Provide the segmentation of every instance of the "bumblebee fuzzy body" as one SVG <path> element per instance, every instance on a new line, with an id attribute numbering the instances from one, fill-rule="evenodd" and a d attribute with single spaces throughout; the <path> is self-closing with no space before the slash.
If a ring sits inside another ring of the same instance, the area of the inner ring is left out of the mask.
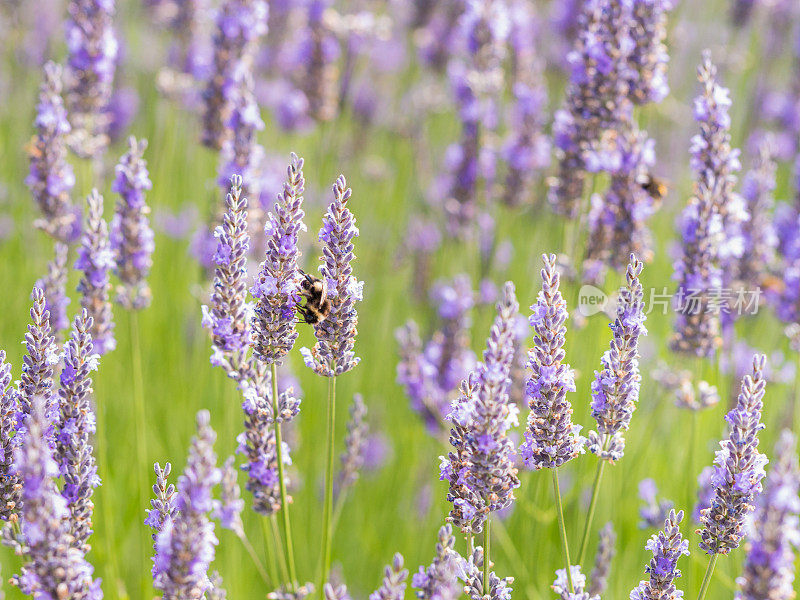
<path id="1" fill-rule="evenodd" d="M 644 174 L 637 183 L 656 201 L 659 202 L 665 198 L 668 192 L 668 186 L 667 182 L 648 173 Z"/>
<path id="2" fill-rule="evenodd" d="M 311 276 L 300 270 L 302 277 L 300 284 L 300 294 L 305 300 L 305 304 L 297 306 L 297 310 L 303 322 L 313 325 L 324 321 L 330 313 L 331 307 L 330 301 L 327 297 L 327 281 Z"/>

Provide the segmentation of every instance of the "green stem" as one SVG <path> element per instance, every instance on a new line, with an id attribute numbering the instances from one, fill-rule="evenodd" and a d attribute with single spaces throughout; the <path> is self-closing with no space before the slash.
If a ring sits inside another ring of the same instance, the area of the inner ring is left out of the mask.
<path id="1" fill-rule="evenodd" d="M 582 565 L 584 560 L 588 545 L 588 541 L 598 499 L 600 483 L 606 461 L 600 457 L 596 470 L 592 490 L 592 494 L 583 533 L 577 561 L 577 565 Z M 605 441 L 603 447 L 605 448 Z"/>
<path id="2" fill-rule="evenodd" d="M 257 554 L 245 532 L 243 530 L 236 533 L 254 563 L 262 579 L 267 586 L 271 588 L 272 584 L 270 577 L 267 574 L 263 564 L 257 555 Z"/>
<path id="3" fill-rule="evenodd" d="M 706 593 L 710 583 L 717 560 L 719 555 L 715 553 L 712 555 L 705 573 L 698 596 L 698 600 L 704 600 Z"/>
<path id="4" fill-rule="evenodd" d="M 483 575 L 483 593 L 485 597 L 489 593 L 489 574 L 491 569 L 490 552 L 491 537 L 490 532 L 491 515 L 489 515 L 485 523 L 484 530 L 484 552 Z"/>
<path id="5" fill-rule="evenodd" d="M 130 310 L 129 316 L 133 377 L 133 385 L 135 420 L 137 447 L 137 465 L 139 506 L 147 506 L 147 492 L 149 488 L 145 474 L 147 461 L 146 454 L 146 416 L 143 385 L 143 375 L 138 318 L 138 311 Z M 145 545 L 140 535 L 138 539 L 142 550 L 139 555 L 143 557 Z"/>
<path id="6" fill-rule="evenodd" d="M 319 588 L 320 597 L 324 598 L 323 588 L 330 570 L 331 558 L 331 545 L 332 529 L 331 525 L 333 488 L 334 440 L 335 412 L 335 393 L 336 377 L 329 377 L 328 382 L 327 423 L 327 458 L 325 478 L 325 492 L 323 512 L 322 569 Z"/>
<path id="7" fill-rule="evenodd" d="M 275 545 L 275 553 L 278 558 L 283 581 L 287 582 L 287 588 L 291 588 L 290 578 L 283 549 L 283 545 L 276 514 L 272 514 L 269 518 L 272 533 L 272 537 Z"/>
<path id="8" fill-rule="evenodd" d="M 564 519 L 562 501 L 557 468 L 552 468 L 553 477 L 553 481 L 559 525 L 563 554 L 566 565 L 566 575 L 570 594 L 574 594 L 574 586 L 571 573 L 571 565 L 569 553 L 567 537 Z"/>
<path id="9" fill-rule="evenodd" d="M 284 467 L 282 453 L 282 436 L 281 425 L 278 421 L 278 384 L 277 367 L 274 361 L 271 365 L 273 413 L 276 437 L 279 482 L 283 520 L 283 531 L 286 547 L 286 557 L 290 578 L 289 584 L 293 592 L 297 590 L 297 579 L 289 511 L 289 505 L 284 474 Z"/>
<path id="10" fill-rule="evenodd" d="M 277 560 L 276 556 L 278 551 L 274 543 L 274 536 L 272 536 L 268 526 L 269 517 L 260 519 L 264 545 L 265 554 L 268 555 L 268 559 L 269 577 L 271 581 L 279 581 Z M 272 545 L 270 541 L 272 538 Z"/>

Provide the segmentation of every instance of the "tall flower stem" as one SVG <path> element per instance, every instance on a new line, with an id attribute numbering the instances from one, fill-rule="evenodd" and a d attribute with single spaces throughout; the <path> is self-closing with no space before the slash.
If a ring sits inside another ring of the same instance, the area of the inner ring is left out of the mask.
<path id="1" fill-rule="evenodd" d="M 577 561 L 577 565 L 583 565 L 583 563 L 588 545 L 588 541 L 599 494 L 599 489 L 605 464 L 607 461 L 603 459 L 599 459 L 594 479 L 591 498 L 586 520 Z M 604 450 L 607 449 L 607 435 L 604 444 Z"/>
<path id="2" fill-rule="evenodd" d="M 719 555 L 715 553 L 712 555 L 705 573 L 698 596 L 698 600 L 704 600 L 706 593 L 710 583 L 717 560 Z"/>
<path id="3" fill-rule="evenodd" d="M 327 458 L 325 480 L 325 492 L 323 512 L 322 570 L 319 589 L 321 594 L 330 569 L 331 557 L 332 530 L 331 523 L 332 509 L 333 487 L 334 443 L 335 409 L 336 376 L 328 377 L 327 428 Z"/>
<path id="4" fill-rule="evenodd" d="M 491 535 L 490 531 L 491 515 L 487 517 L 484 527 L 484 553 L 483 576 L 483 587 L 484 593 L 489 593 L 489 575 L 491 568 L 490 553 Z"/>
<path id="5" fill-rule="evenodd" d="M 570 593 L 574 593 L 574 586 L 571 573 L 571 564 L 564 518 L 562 502 L 557 467 L 552 468 L 554 489 L 562 547 L 564 558 L 566 565 L 566 575 Z"/>
<path id="6" fill-rule="evenodd" d="M 284 466 L 282 456 L 282 436 L 281 425 L 278 421 L 279 412 L 278 405 L 278 379 L 276 362 L 271 362 L 273 415 L 276 438 L 279 483 L 281 500 L 283 531 L 285 542 L 286 557 L 290 578 L 290 586 L 292 590 L 296 591 L 297 581 L 291 526 L 284 473 Z"/>
<path id="7" fill-rule="evenodd" d="M 259 574 L 266 585 L 271 588 L 272 586 L 272 581 L 267 573 L 263 564 L 259 558 L 247 535 L 243 531 L 237 535 L 245 549 L 251 558 Z"/>
<path id="8" fill-rule="evenodd" d="M 276 544 L 276 540 L 273 532 L 271 532 L 268 523 L 269 518 L 260 519 L 261 522 L 265 556 L 267 554 L 268 562 L 269 576 L 272 581 L 279 581 L 278 567 L 276 555 L 278 554 L 279 548 Z M 272 544 L 270 544 L 270 539 L 272 539 Z"/>
<path id="9" fill-rule="evenodd" d="M 283 580 L 286 581 L 288 586 L 291 587 L 290 577 L 288 569 L 282 540 L 276 514 L 272 514 L 269 518 L 273 541 L 275 546 L 275 550 L 274 554 L 278 557 Z"/>
<path id="10" fill-rule="evenodd" d="M 147 462 L 145 449 L 146 445 L 146 417 L 143 384 L 143 376 L 138 318 L 138 311 L 132 308 L 129 312 L 129 318 L 131 349 L 131 361 L 133 372 L 133 385 L 135 420 L 137 444 L 137 471 L 139 506 L 147 506 L 147 491 L 149 487 L 145 475 L 145 466 Z M 144 543 L 140 534 L 139 539 L 143 556 Z"/>

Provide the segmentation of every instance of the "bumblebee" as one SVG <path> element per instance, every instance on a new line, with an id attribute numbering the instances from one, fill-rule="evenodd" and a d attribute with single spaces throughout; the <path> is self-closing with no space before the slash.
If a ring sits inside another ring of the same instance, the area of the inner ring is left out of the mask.
<path id="1" fill-rule="evenodd" d="M 305 303 L 297 308 L 298 313 L 302 319 L 302 322 L 313 325 L 322 322 L 329 316 L 331 308 L 331 303 L 327 296 L 328 292 L 326 280 L 314 277 L 301 270 L 298 271 L 302 276 L 300 284 L 300 294 L 305 299 Z"/>
<path id="2" fill-rule="evenodd" d="M 646 173 L 638 179 L 638 183 L 651 197 L 655 202 L 661 202 L 666 196 L 668 192 L 668 186 L 667 182 L 649 173 Z"/>

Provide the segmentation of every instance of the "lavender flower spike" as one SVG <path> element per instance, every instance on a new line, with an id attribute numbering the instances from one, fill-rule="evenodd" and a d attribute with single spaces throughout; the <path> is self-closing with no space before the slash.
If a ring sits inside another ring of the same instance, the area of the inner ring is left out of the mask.
<path id="1" fill-rule="evenodd" d="M 677 513 L 673 510 L 666 519 L 663 531 L 653 535 L 647 543 L 645 547 L 653 553 L 653 557 L 644 571 L 649 575 L 649 580 L 643 580 L 630 592 L 630 600 L 680 600 L 684 594 L 676 588 L 674 580 L 682 575 L 676 564 L 682 555 L 689 555 L 689 542 L 683 539 L 679 529 L 679 525 L 683 518 L 683 510 Z"/>
<path id="2" fill-rule="evenodd" d="M 403 600 L 406 587 L 406 580 L 408 576 L 408 570 L 403 568 L 403 558 L 401 554 L 396 553 L 393 558 L 391 565 L 386 566 L 384 573 L 384 577 L 380 588 L 374 592 L 369 596 L 369 600 Z"/>
<path id="3" fill-rule="evenodd" d="M 526 395 L 530 409 L 524 442 L 518 449 L 527 467 L 534 470 L 545 468 L 557 468 L 582 452 L 585 440 L 580 434 L 580 426 L 571 424 L 572 406 L 566 398 L 567 392 L 576 390 L 571 366 L 562 363 L 565 357 L 564 347 L 566 330 L 565 324 L 568 314 L 565 301 L 559 291 L 560 275 L 556 268 L 556 255 L 543 255 L 544 267 L 541 271 L 543 285 L 529 321 L 535 331 L 534 346 L 529 352 L 528 368 L 533 372 L 526 384 Z"/>
<path id="4" fill-rule="evenodd" d="M 608 522 L 600 532 L 600 538 L 595 559 L 594 567 L 590 575 L 590 584 L 587 591 L 589 595 L 593 595 L 601 596 L 607 588 L 607 581 L 612 561 L 616 553 L 615 545 L 617 537 L 611 522 Z"/>
<path id="5" fill-rule="evenodd" d="M 66 501 L 69 512 L 70 531 L 73 537 L 73 545 L 85 554 L 89 549 L 88 539 L 92 532 L 93 492 L 100 484 L 90 438 L 95 432 L 95 417 L 91 402 L 92 386 L 91 371 L 96 370 L 98 365 L 98 355 L 94 353 L 91 335 L 92 319 L 84 308 L 75 319 L 71 336 L 64 348 L 64 366 L 60 376 L 59 401 L 61 409 L 55 456 L 65 483 L 60 493 Z"/>
<path id="6" fill-rule="evenodd" d="M 436 556 L 429 568 L 420 567 L 418 572 L 412 578 L 412 585 L 417 588 L 416 597 L 420 600 L 456 600 L 461 593 L 462 589 L 458 581 L 458 575 L 462 559 L 454 549 L 455 539 L 452 533 L 452 528 L 449 524 L 440 528 L 438 535 L 438 541 L 436 545 Z"/>
<path id="7" fill-rule="evenodd" d="M 363 466 L 368 434 L 368 427 L 365 420 L 367 409 L 360 394 L 355 394 L 350 410 L 350 419 L 347 424 L 347 432 L 345 440 L 345 451 L 341 456 L 341 469 L 339 475 L 337 494 L 353 485 L 359 477 L 359 472 Z"/>
<path id="8" fill-rule="evenodd" d="M 24 416 L 31 414 L 32 406 L 35 398 L 42 397 L 45 403 L 44 416 L 49 424 L 45 429 L 45 435 L 52 446 L 54 431 L 53 427 L 57 417 L 57 405 L 53 393 L 53 366 L 59 362 L 58 351 L 49 323 L 49 314 L 45 307 L 45 299 L 43 291 L 39 288 L 33 288 L 33 305 L 30 312 L 32 321 L 25 336 L 25 344 L 27 352 L 24 358 L 19 388 L 20 419 L 17 426 L 22 428 L 17 435 L 24 435 Z"/>
<path id="9" fill-rule="evenodd" d="M 320 269 L 321 277 L 327 281 L 331 308 L 328 318 L 313 326 L 317 341 L 312 350 L 301 348 L 305 364 L 321 376 L 334 377 L 347 372 L 357 365 L 360 360 L 353 352 L 358 320 L 354 302 L 362 300 L 363 282 L 359 282 L 352 273 L 353 249 L 353 239 L 359 235 L 354 216 L 346 206 L 351 196 L 351 189 L 347 188 L 344 176 L 340 175 L 333 186 L 334 199 L 323 218 L 323 224 L 318 237 L 323 243 L 323 263 Z"/>
<path id="10" fill-rule="evenodd" d="M 68 9 L 69 18 L 66 24 L 66 37 L 68 54 L 69 86 L 68 98 L 72 119 L 76 129 L 74 149 L 83 156 L 94 156 L 105 148 L 108 141 L 107 131 L 109 123 L 107 109 L 113 90 L 113 82 L 118 50 L 118 42 L 113 27 L 115 0 L 70 0 Z"/>
<path id="11" fill-rule="evenodd" d="M 81 296 L 81 305 L 92 318 L 91 335 L 95 352 L 102 355 L 115 349 L 117 344 L 113 333 L 114 324 L 111 304 L 109 300 L 111 287 L 109 280 L 109 271 L 115 267 L 114 257 L 110 247 L 107 224 L 103 218 L 103 198 L 95 188 L 87 197 L 88 213 L 75 267 L 83 272 L 77 289 Z"/>
<path id="12" fill-rule="evenodd" d="M 513 490 L 520 485 L 513 459 L 514 447 L 507 434 L 509 429 L 517 423 L 518 408 L 509 402 L 510 375 L 515 352 L 516 317 L 519 309 L 512 282 L 506 282 L 503 295 L 497 306 L 497 314 L 483 355 L 484 360 L 462 385 L 462 395 L 454 404 L 448 419 L 453 423 L 450 440 L 455 450 L 442 459 L 440 478 L 449 482 L 448 500 L 454 504 L 448 520 L 461 527 L 464 532 L 478 533 L 491 512 L 506 508 L 514 499 Z"/>
<path id="13" fill-rule="evenodd" d="M 21 488 L 20 482 L 14 467 L 13 456 L 13 451 L 19 440 L 15 436 L 17 429 L 16 417 L 19 409 L 17 392 L 11 385 L 12 376 L 11 371 L 11 364 L 6 362 L 6 354 L 4 350 L 0 350 L 0 451 L 2 455 L 0 462 L 0 520 L 7 521 L 16 520 Z"/>
<path id="14" fill-rule="evenodd" d="M 220 482 L 220 472 L 216 465 L 216 457 L 213 447 L 216 435 L 209 425 L 210 415 L 205 409 L 197 414 L 197 436 L 193 439 L 186 467 L 178 481 L 176 505 L 177 512 L 174 517 L 165 521 L 156 541 L 157 554 L 154 560 L 154 587 L 163 592 L 164 600 L 180 600 L 186 598 L 202 598 L 211 587 L 208 570 L 214 556 L 217 539 L 214 533 L 214 525 L 208 514 L 215 508 L 211 490 Z"/>
<path id="15" fill-rule="evenodd" d="M 515 581 L 513 577 L 499 578 L 493 570 L 488 573 L 488 583 L 484 583 L 484 572 L 485 560 L 483 548 L 478 545 L 465 563 L 462 577 L 465 581 L 464 592 L 471 600 L 510 600 L 512 592 L 511 585 Z"/>
<path id="16" fill-rule="evenodd" d="M 738 546 L 744 534 L 743 529 L 745 518 L 753 509 L 753 501 L 762 490 L 761 481 L 765 474 L 764 467 L 768 462 L 766 456 L 758 451 L 758 432 L 765 427 L 760 421 L 766 382 L 764 376 L 766 356 L 756 355 L 753 361 L 753 373 L 743 378 L 736 406 L 724 417 L 729 425 L 729 437 L 721 442 L 714 461 L 715 471 L 712 480 L 714 495 L 709 508 L 701 510 L 700 548 L 708 554 L 727 554 Z"/>
<path id="17" fill-rule="evenodd" d="M 304 189 L 303 160 L 292 152 L 283 191 L 278 195 L 274 208 L 274 213 L 270 213 L 265 230 L 267 241 L 267 253 L 256 277 L 250 294 L 257 300 L 252 323 L 253 331 L 253 351 L 256 358 L 268 364 L 280 364 L 285 356 L 292 348 L 298 335 L 295 326 L 295 308 L 299 301 L 298 261 L 300 254 L 298 247 L 298 235 L 307 228 L 302 220 L 304 215 L 302 207 Z"/>
<path id="18" fill-rule="evenodd" d="M 49 313 L 50 330 L 60 339 L 60 333 L 70 325 L 67 316 L 67 306 L 70 301 L 66 294 L 67 266 L 68 248 L 64 243 L 57 242 L 54 246 L 54 259 L 48 265 L 48 271 L 46 276 L 38 280 L 35 285 L 43 290 L 45 297 L 45 308 Z"/>
<path id="19" fill-rule="evenodd" d="M 574 586 L 574 592 L 569 592 L 569 579 L 567 576 L 566 569 L 558 569 L 556 572 L 556 579 L 551 587 L 562 600 L 599 600 L 599 596 L 591 595 L 585 590 L 586 586 L 586 576 L 581 573 L 580 565 L 571 565 L 570 568 L 571 581 Z"/>
<path id="20" fill-rule="evenodd" d="M 67 151 L 65 140 L 71 129 L 60 93 L 62 88 L 60 67 L 49 61 L 44 68 L 44 79 L 40 90 L 35 123 L 37 131 L 29 149 L 30 159 L 30 170 L 25 182 L 29 187 L 43 218 L 35 221 L 35 226 L 44 230 L 57 239 L 67 242 L 73 242 L 79 233 L 79 222 L 76 224 L 76 214 L 70 198 L 71 191 L 76 181 L 72 167 L 67 161 Z"/>
<path id="21" fill-rule="evenodd" d="M 116 167 L 116 177 L 112 185 L 112 191 L 117 192 L 120 196 L 111 225 L 111 247 L 114 253 L 116 264 L 116 273 L 121 281 L 117 301 L 126 309 L 140 310 L 149 306 L 151 295 L 146 280 L 152 265 L 151 256 L 154 249 L 153 233 L 147 216 L 150 210 L 145 201 L 145 191 L 152 187 L 143 154 L 147 146 L 146 140 L 137 140 L 132 136 L 129 140 L 129 149 Z"/>
<path id="22" fill-rule="evenodd" d="M 85 560 L 83 552 L 73 544 L 66 501 L 57 491 L 54 479 L 58 474 L 58 468 L 51 454 L 46 432 L 50 425 L 49 418 L 45 415 L 46 403 L 40 395 L 32 400 L 31 411 L 25 418 L 27 434 L 15 452 L 15 462 L 22 485 L 22 505 L 20 516 L 22 538 L 27 547 L 25 554 L 28 560 L 23 566 L 20 574 L 12 577 L 12 583 L 18 586 L 23 593 L 39 598 L 68 598 L 72 600 L 100 600 L 103 596 L 99 580 L 92 580 L 92 566 Z"/>
<path id="23" fill-rule="evenodd" d="M 244 455 L 246 462 L 241 468 L 248 473 L 248 480 L 245 487 L 253 496 L 253 511 L 268 517 L 281 509 L 280 485 L 276 437 L 273 425 L 273 408 L 270 401 L 255 394 L 248 394 L 243 405 L 245 416 L 245 430 L 237 436 L 238 445 L 237 452 Z M 281 454 L 285 465 L 291 464 L 289 446 L 283 441 Z M 291 496 L 287 496 L 287 503 L 291 501 Z M 286 486 L 290 485 L 287 479 Z"/>
<path id="24" fill-rule="evenodd" d="M 603 370 L 595 372 L 595 379 L 592 384 L 592 415 L 598 423 L 598 431 L 588 433 L 588 449 L 603 460 L 614 462 L 623 456 L 625 442 L 623 434 L 628 428 L 635 406 L 638 401 L 641 378 L 639 371 L 638 339 L 642 335 L 646 335 L 642 285 L 639 280 L 643 265 L 632 253 L 626 273 L 627 285 L 621 288 L 617 308 L 617 318 L 610 326 L 614 334 L 609 349 L 602 357 Z"/>
<path id="25" fill-rule="evenodd" d="M 246 300 L 247 290 L 246 283 L 247 273 L 246 266 L 250 240 L 248 232 L 248 200 L 242 194 L 242 178 L 235 174 L 231 179 L 230 191 L 225 198 L 226 210 L 221 225 L 216 228 L 217 248 L 213 258 L 216 264 L 213 290 L 210 299 L 210 306 L 203 306 L 203 326 L 211 330 L 212 336 L 212 364 L 224 367 L 229 376 L 240 381 L 245 378 L 247 353 L 250 335 L 247 319 L 248 307 Z"/>
<path id="26" fill-rule="evenodd" d="M 800 545 L 800 528 L 798 522 L 800 514 L 800 470 L 798 462 L 796 437 L 788 430 L 784 430 L 776 444 L 774 464 L 766 478 L 763 492 L 757 496 L 752 520 L 748 529 L 748 540 L 742 575 L 737 579 L 740 589 L 736 596 L 737 600 L 754 600 L 766 598 L 773 600 L 790 600 L 795 597 L 794 587 L 796 551 Z"/>
<path id="27" fill-rule="evenodd" d="M 244 535 L 244 531 L 241 513 L 244 507 L 244 502 L 241 498 L 240 489 L 237 478 L 238 473 L 235 464 L 235 460 L 233 456 L 229 456 L 226 460 L 221 471 L 221 497 L 220 502 L 216 508 L 214 516 L 219 520 L 222 527 L 231 530 L 240 537 Z"/>
<path id="28" fill-rule="evenodd" d="M 632 74 L 629 91 L 630 96 L 636 104 L 645 104 L 651 102 L 659 102 L 665 98 L 669 92 L 667 77 L 667 66 L 669 59 L 664 41 L 667 34 L 667 12 L 673 9 L 673 0 L 633 0 L 632 5 L 631 37 L 635 46 L 629 57 Z"/>
<path id="29" fill-rule="evenodd" d="M 175 486 L 167 481 L 171 471 L 171 465 L 168 461 L 163 468 L 158 462 L 153 465 L 156 476 L 156 482 L 152 488 L 155 498 L 150 501 L 152 507 L 147 511 L 148 515 L 144 522 L 153 530 L 152 536 L 155 554 L 153 558 L 154 564 L 158 556 L 158 538 L 166 523 L 174 518 L 177 513 L 175 502 L 176 491 Z M 155 563 L 151 571 L 155 577 L 157 567 Z"/>

